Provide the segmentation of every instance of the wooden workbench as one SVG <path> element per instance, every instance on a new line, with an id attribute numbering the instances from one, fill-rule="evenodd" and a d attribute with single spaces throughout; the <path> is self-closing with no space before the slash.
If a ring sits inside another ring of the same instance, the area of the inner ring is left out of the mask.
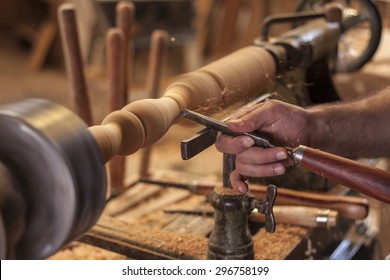
<path id="1" fill-rule="evenodd" d="M 163 212 L 168 209 L 187 209 L 208 210 L 212 209 L 204 195 L 197 195 L 185 190 L 162 187 L 151 184 L 137 183 L 119 197 L 110 201 L 104 213 L 96 225 L 79 240 L 83 243 L 93 245 L 93 249 L 88 245 L 85 250 L 92 250 L 91 259 L 95 256 L 100 259 L 118 258 L 141 259 L 195 259 L 199 260 L 207 258 L 208 237 L 214 225 L 213 217 L 198 215 L 173 214 Z M 253 235 L 255 254 L 255 259 L 286 259 L 309 235 L 311 231 L 307 228 L 283 224 L 277 224 L 276 231 L 272 233 L 266 233 L 264 227 Z M 74 246 L 51 257 L 56 259 L 67 258 L 78 259 L 77 252 Z M 96 254 L 97 248 L 104 248 L 107 254 L 102 253 Z M 82 247 L 87 245 L 79 244 L 75 247 Z M 85 251 L 81 257 L 86 258 Z M 114 251 L 118 255 L 112 255 Z"/>

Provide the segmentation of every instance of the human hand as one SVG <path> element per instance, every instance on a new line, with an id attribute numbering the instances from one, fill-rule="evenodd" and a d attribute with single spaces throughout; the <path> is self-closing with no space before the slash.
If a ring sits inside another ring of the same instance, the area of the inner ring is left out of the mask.
<path id="1" fill-rule="evenodd" d="M 219 152 L 236 155 L 236 168 L 232 173 L 230 178 L 232 187 L 242 192 L 246 192 L 249 188 L 245 182 L 245 176 L 256 177 L 270 177 L 284 174 L 287 166 L 292 164 L 284 147 L 295 147 L 301 144 L 306 145 L 310 145 L 310 139 L 311 119 L 308 111 L 300 107 L 279 101 L 275 100 L 270 100 L 242 110 L 230 118 L 226 125 L 232 130 L 239 132 L 254 132 L 262 136 L 278 147 L 268 148 L 256 147 L 252 138 L 248 136 L 243 136 L 233 137 L 222 134 L 217 135 L 216 147 Z"/>

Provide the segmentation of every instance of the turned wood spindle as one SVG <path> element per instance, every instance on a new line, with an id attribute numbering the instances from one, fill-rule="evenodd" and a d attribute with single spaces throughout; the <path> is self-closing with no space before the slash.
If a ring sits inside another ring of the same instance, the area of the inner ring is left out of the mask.
<path id="1" fill-rule="evenodd" d="M 130 75 L 132 72 L 132 48 L 131 44 L 133 35 L 134 24 L 135 20 L 135 6 L 132 2 L 124 1 L 120 1 L 116 6 L 116 27 L 120 28 L 123 32 L 124 36 L 124 66 L 122 70 L 124 79 L 123 80 L 123 86 L 122 84 L 123 92 L 122 94 L 123 102 L 122 108 L 128 102 L 129 98 L 129 93 L 131 81 L 130 80 Z"/>
<path id="2" fill-rule="evenodd" d="M 124 77 L 125 59 L 125 37 L 123 31 L 119 28 L 110 28 L 106 35 L 106 52 L 107 70 L 109 86 L 109 110 L 110 112 L 121 109 L 122 107 L 126 105 L 125 101 L 123 98 Z"/>
<path id="3" fill-rule="evenodd" d="M 99 145 L 106 160 L 110 160 L 115 154 L 128 155 L 143 147 L 153 144 L 163 136 L 180 115 L 183 109 L 201 110 L 201 109 L 226 106 L 239 99 L 248 98 L 260 92 L 274 77 L 276 70 L 275 61 L 269 52 L 256 46 L 250 46 L 241 49 L 223 58 L 200 69 L 177 77 L 172 81 L 161 98 L 140 100 L 130 103 L 120 110 L 110 113 L 103 121 L 101 126 L 95 126 L 90 129 Z"/>
<path id="4" fill-rule="evenodd" d="M 134 12 L 135 8 L 133 3 L 121 1 L 116 6 L 116 28 L 113 28 L 108 31 L 106 42 L 108 72 L 109 80 L 110 112 L 117 110 L 125 106 L 129 98 L 130 87 L 129 76 L 132 58 L 130 46 L 134 22 Z M 115 156 L 109 161 L 110 187 L 111 195 L 114 196 L 124 191 L 125 187 L 124 182 L 126 167 L 126 158 L 123 156 Z"/>
<path id="5" fill-rule="evenodd" d="M 125 55 L 125 35 L 121 28 L 110 28 L 106 35 L 106 53 L 107 69 L 109 88 L 109 112 L 116 111 L 123 107 L 126 103 L 124 96 L 125 76 L 124 78 L 125 72 L 124 72 L 126 56 Z M 125 162 L 125 158 L 122 156 L 115 156 L 109 161 L 110 187 L 111 195 L 116 195 L 120 193 L 124 190 Z"/>
<path id="6" fill-rule="evenodd" d="M 159 97 L 160 84 L 162 69 L 165 63 L 166 53 L 166 49 L 168 44 L 169 36 L 167 32 L 162 30 L 156 30 L 152 33 L 151 40 L 148 68 L 146 83 L 147 88 L 146 91 L 149 97 L 154 99 Z M 145 177 L 149 175 L 148 171 L 150 163 L 151 150 L 152 146 L 148 146 L 142 150 L 140 166 L 140 172 L 139 170 L 140 177 Z"/>
<path id="7" fill-rule="evenodd" d="M 67 3 L 61 5 L 58 10 L 59 25 L 63 49 L 67 73 L 70 84 L 74 104 L 76 113 L 89 125 L 92 125 L 92 118 L 88 93 L 83 67 L 83 61 L 80 49 L 75 7 L 73 4 Z"/>

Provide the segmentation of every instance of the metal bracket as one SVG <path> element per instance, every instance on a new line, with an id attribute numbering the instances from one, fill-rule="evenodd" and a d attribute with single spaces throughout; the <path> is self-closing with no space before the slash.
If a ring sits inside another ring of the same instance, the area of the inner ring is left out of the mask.
<path id="1" fill-rule="evenodd" d="M 264 201 L 259 201 L 254 198 L 253 199 L 251 203 L 253 209 L 257 209 L 260 213 L 264 214 L 265 218 L 265 227 L 266 231 L 271 233 L 275 231 L 275 218 L 273 212 L 273 208 L 277 193 L 277 187 L 273 185 L 269 185 L 267 188 L 267 193 L 266 200 Z"/>

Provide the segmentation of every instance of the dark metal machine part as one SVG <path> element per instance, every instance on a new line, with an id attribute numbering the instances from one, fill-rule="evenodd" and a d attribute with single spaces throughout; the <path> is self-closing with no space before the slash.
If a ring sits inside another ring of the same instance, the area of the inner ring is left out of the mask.
<path id="1" fill-rule="evenodd" d="M 210 195 L 210 200 L 215 212 L 215 224 L 208 240 L 208 259 L 254 259 L 254 254 L 253 243 L 248 225 L 248 219 L 250 204 L 249 196 L 243 195 L 224 195 L 222 188 L 220 189 L 215 189 Z"/>
<path id="2" fill-rule="evenodd" d="M 0 259 L 15 258 L 15 252 L 14 250 L 15 246 L 20 239 L 24 232 L 26 227 L 26 207 L 19 183 L 18 181 L 8 168 L 0 160 L 0 216 L 2 216 L 0 219 L 0 239 L 3 239 L 0 243 L 2 246 L 0 250 Z"/>
<path id="3" fill-rule="evenodd" d="M 340 7 L 331 4 L 324 7 L 324 13 L 302 12 L 291 14 L 285 14 L 268 17 L 263 24 L 260 37 L 254 41 L 254 44 L 267 49 L 274 57 L 277 62 L 278 70 L 279 74 L 287 72 L 292 69 L 300 69 L 304 71 L 305 79 L 305 83 L 312 85 L 307 90 L 312 103 L 322 103 L 336 101 L 340 100 L 332 79 L 333 63 L 337 58 L 337 47 L 339 39 L 343 32 L 342 27 L 343 27 L 340 16 L 341 12 Z M 306 21 L 311 19 L 310 23 L 299 26 L 279 36 L 271 44 L 268 40 L 268 31 L 273 24 L 289 22 L 293 25 L 299 22 Z"/>
<path id="4" fill-rule="evenodd" d="M 6 258 L 6 244 L 7 244 L 5 228 L 1 212 L 0 213 L 0 259 L 2 260 Z"/>
<path id="5" fill-rule="evenodd" d="M 14 248 L 7 248 L 7 251 L 13 251 L 11 258 L 24 259 L 43 259 L 53 254 L 70 241 L 78 237 L 95 224 L 105 206 L 106 188 L 106 181 L 104 165 L 100 150 L 92 135 L 85 124 L 74 114 L 66 108 L 51 102 L 39 99 L 29 99 L 0 107 L 0 128 L 1 132 L 0 159 L 19 184 L 14 184 L 15 189 L 18 185 L 26 207 L 25 226 L 23 234 L 16 244 Z"/>

